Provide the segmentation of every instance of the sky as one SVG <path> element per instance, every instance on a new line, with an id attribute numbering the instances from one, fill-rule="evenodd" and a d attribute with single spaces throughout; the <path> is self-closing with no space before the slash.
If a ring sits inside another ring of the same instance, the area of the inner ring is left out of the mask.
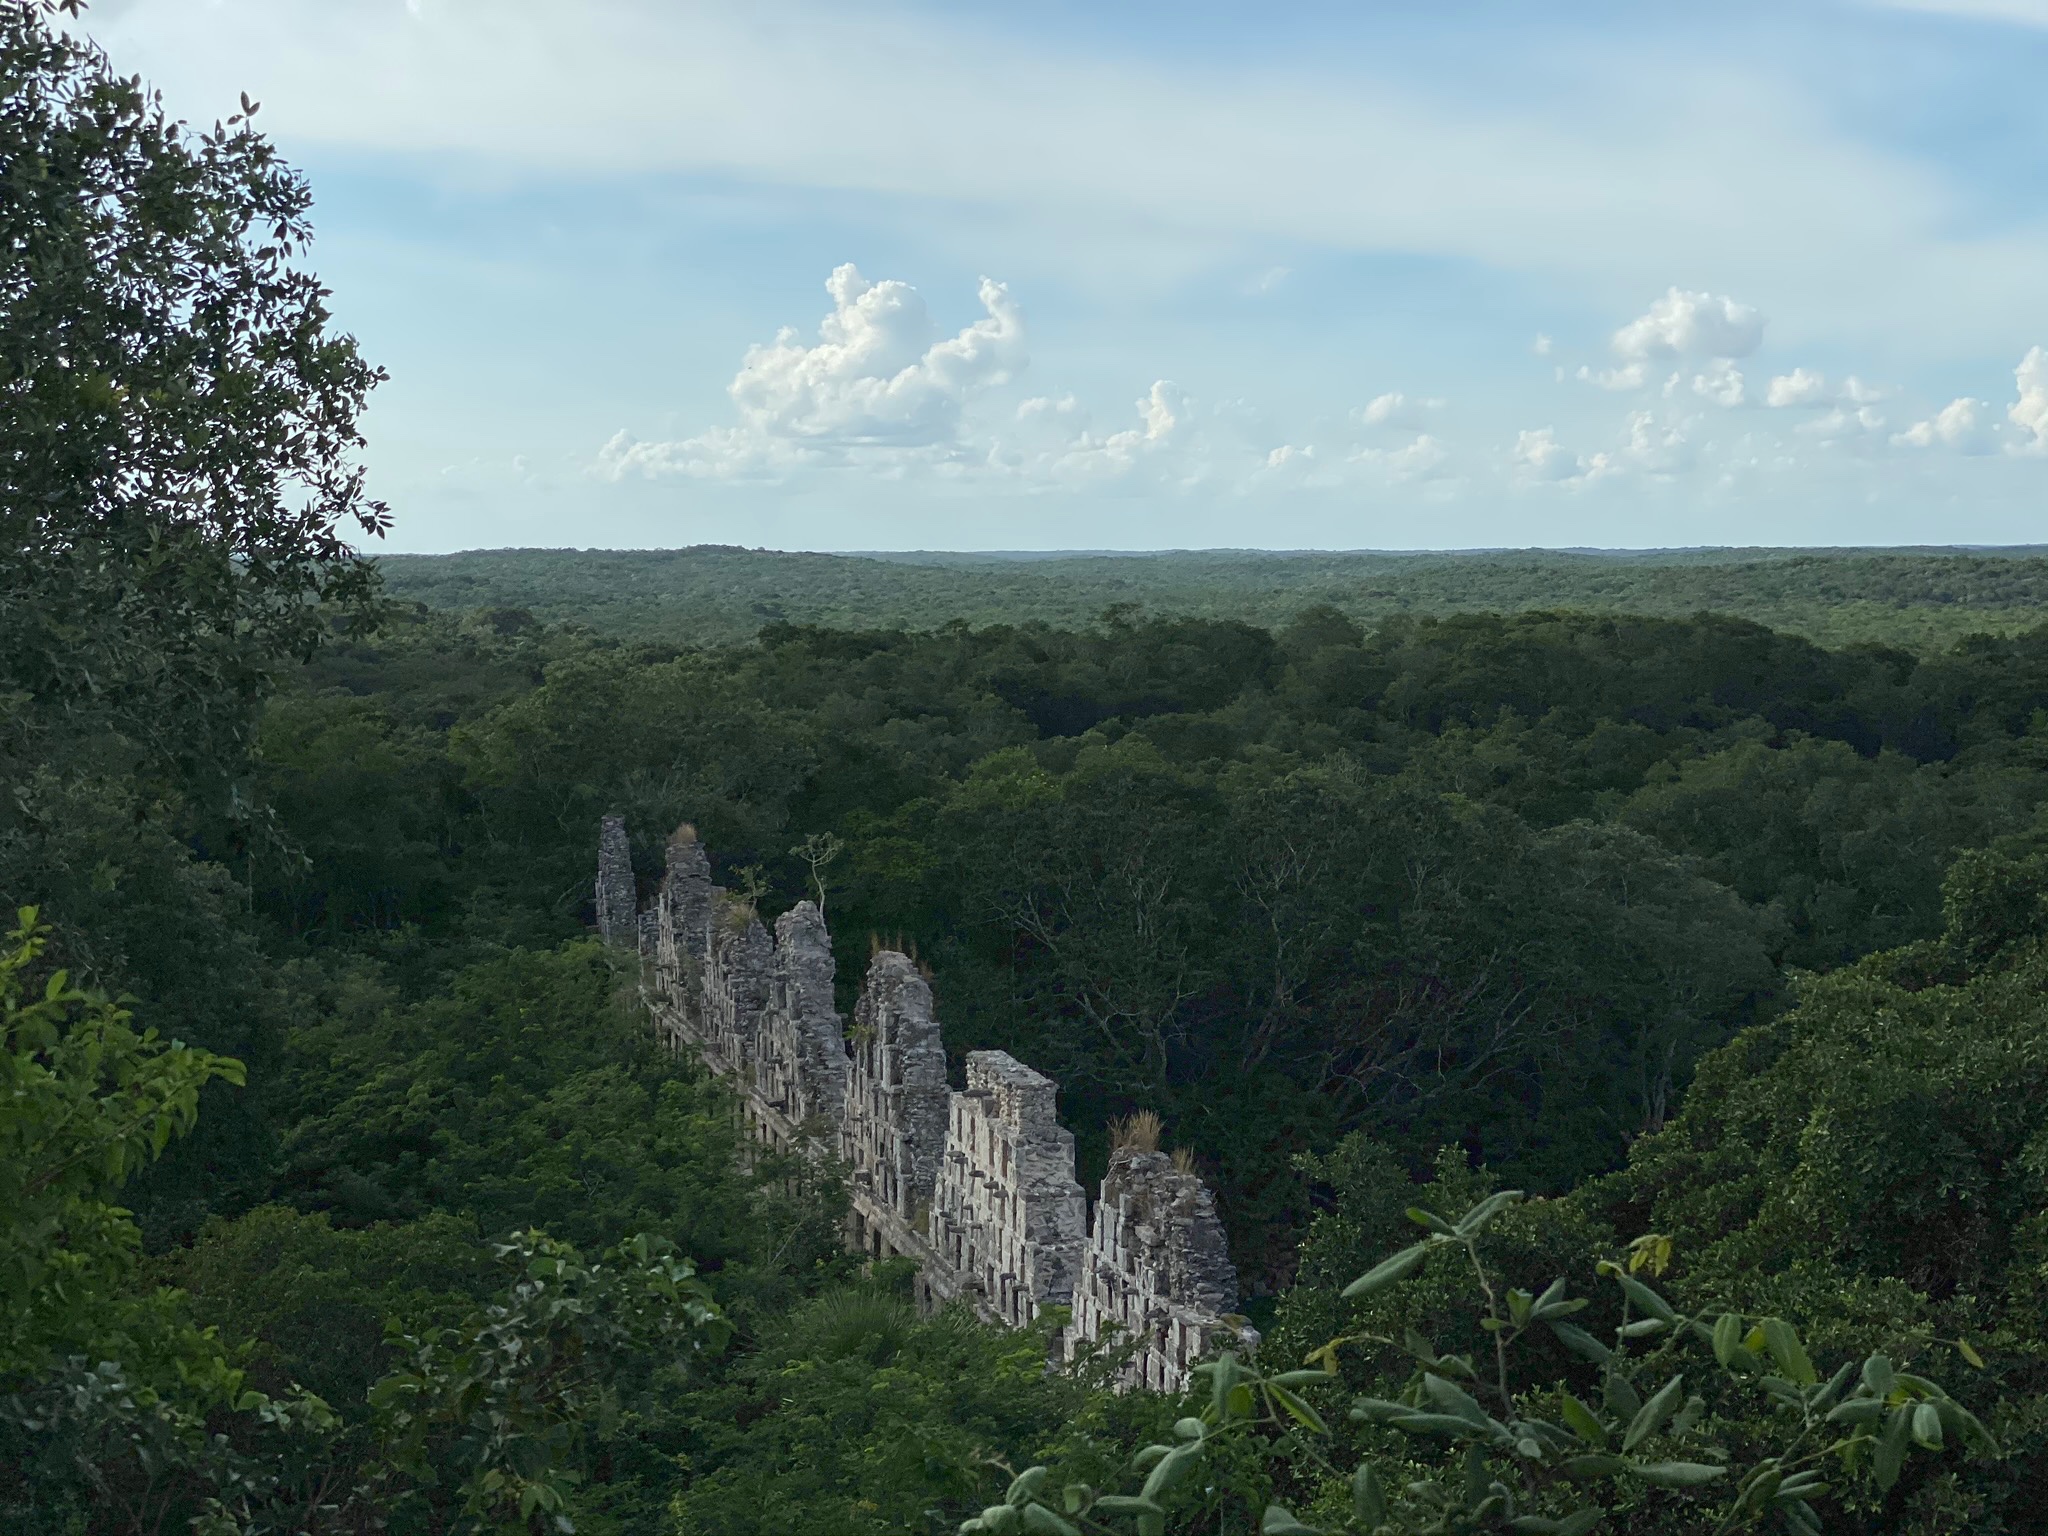
<path id="1" fill-rule="evenodd" d="M 825 550 L 1992 544 L 2048 541 L 2048 0 L 1726 0 L 1714 5 L 1046 0 L 832 5 L 763 0 L 98 0 L 84 22 L 122 70 L 154 83 L 173 114 L 204 126 L 257 99 L 257 121 L 313 185 L 316 266 L 339 322 L 389 374 L 364 422 L 372 487 L 396 515 L 388 549 L 741 546 Z"/>

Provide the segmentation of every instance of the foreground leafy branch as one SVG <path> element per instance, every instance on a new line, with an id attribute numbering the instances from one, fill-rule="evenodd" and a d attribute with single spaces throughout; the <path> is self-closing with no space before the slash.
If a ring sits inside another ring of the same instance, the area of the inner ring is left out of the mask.
<path id="1" fill-rule="evenodd" d="M 1491 1358 L 1438 1352 L 1411 1328 L 1398 1340 L 1365 1331 L 1334 1339 L 1310 1355 L 1311 1368 L 1269 1373 L 1229 1352 L 1196 1371 L 1209 1394 L 1201 1413 L 1178 1421 L 1173 1441 L 1144 1447 L 1131 1464 L 1144 1478 L 1135 1492 L 1109 1493 L 1079 1483 L 1053 1490 L 1046 1467 L 1030 1468 L 961 1532 L 1163 1536 L 1187 1501 L 1176 1498 L 1201 1466 L 1211 1489 L 1257 1497 L 1241 1469 L 1253 1465 L 1262 1488 L 1284 1458 L 1311 1469 L 1312 1513 L 1304 1519 L 1279 1502 L 1264 1505 L 1261 1536 L 1448 1536 L 1500 1531 L 1535 1536 L 1585 1536 L 1597 1528 L 1732 1533 L 1774 1525 L 1802 1536 L 1822 1530 L 1821 1508 L 1839 1489 L 1890 1491 L 1913 1453 L 1996 1457 L 2000 1450 L 1984 1426 L 1937 1383 L 1877 1353 L 1821 1376 L 1795 1326 L 1780 1317 L 1683 1314 L 1643 1278 L 1669 1263 L 1668 1239 L 1638 1239 L 1626 1261 L 1602 1260 L 1598 1272 L 1617 1287 L 1620 1318 L 1607 1342 L 1570 1320 L 1590 1303 L 1567 1295 L 1563 1278 L 1536 1294 L 1505 1285 L 1486 1263 L 1481 1244 L 1488 1225 L 1522 1195 L 1493 1194 L 1453 1220 L 1417 1207 L 1407 1214 L 1429 1234 L 1356 1279 L 1343 1294 L 1358 1300 L 1400 1284 L 1438 1252 L 1463 1256 Z M 1416 1364 L 1394 1396 L 1355 1398 L 1349 1419 L 1406 1437 L 1398 1456 L 1361 1458 L 1347 1471 L 1331 1461 L 1332 1429 L 1307 1394 L 1334 1383 L 1338 1352 L 1357 1343 L 1399 1350 Z M 1588 1402 L 1564 1383 L 1532 1376 L 1520 1345 L 1539 1329 L 1594 1370 L 1598 1386 Z"/>

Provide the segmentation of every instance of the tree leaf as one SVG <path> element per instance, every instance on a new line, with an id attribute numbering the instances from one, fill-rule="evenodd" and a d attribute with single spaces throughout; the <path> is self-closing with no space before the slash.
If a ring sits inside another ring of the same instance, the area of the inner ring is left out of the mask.
<path id="1" fill-rule="evenodd" d="M 1624 1435 L 1623 1451 L 1631 1451 L 1657 1431 L 1676 1409 L 1682 1400 L 1684 1378 L 1681 1374 L 1673 1377 L 1648 1400 L 1632 1419 Z"/>
<path id="2" fill-rule="evenodd" d="M 1417 1244 L 1388 1258 L 1345 1287 L 1341 1293 L 1344 1299 L 1353 1299 L 1372 1294 L 1404 1278 L 1420 1265 L 1427 1253 L 1427 1244 Z"/>
<path id="3" fill-rule="evenodd" d="M 1688 1462 L 1668 1461 L 1648 1464 L 1630 1463 L 1629 1468 L 1640 1478 L 1657 1486 L 1672 1488 L 1685 1488 L 1696 1487 L 1720 1480 L 1727 1475 L 1727 1467 Z"/>
<path id="4" fill-rule="evenodd" d="M 1610 1437 L 1606 1427 L 1592 1411 L 1573 1394 L 1565 1392 L 1561 1394 L 1561 1412 L 1567 1424 L 1582 1441 L 1602 1450 L 1608 1445 Z"/>
<path id="5" fill-rule="evenodd" d="M 1265 1510 L 1260 1523 L 1261 1536 L 1321 1536 L 1319 1529 L 1304 1524 L 1282 1505 L 1270 1503 Z"/>
<path id="6" fill-rule="evenodd" d="M 1355 1519 L 1370 1530 L 1384 1521 L 1387 1508 L 1386 1497 L 1382 1483 L 1372 1463 L 1368 1461 L 1361 1461 L 1351 1480 L 1352 1505 Z"/>

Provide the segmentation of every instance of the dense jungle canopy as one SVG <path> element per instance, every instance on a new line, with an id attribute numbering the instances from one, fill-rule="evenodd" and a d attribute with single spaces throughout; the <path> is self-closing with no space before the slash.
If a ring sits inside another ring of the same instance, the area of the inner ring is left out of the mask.
<path id="1" fill-rule="evenodd" d="M 35 6 L 0 9 L 0 890 L 15 931 L 0 944 L 0 1527 L 19 1532 L 1136 1532 L 2038 1531 L 2048 1453 L 2048 647 L 2033 556 L 1947 553 L 1635 562 L 1625 586 L 1582 602 L 1551 579 L 1572 557 L 1425 562 L 1393 613 L 1344 591 L 1214 585 L 1200 601 L 1123 590 L 1085 612 L 1051 610 L 976 564 L 728 555 L 784 597 L 680 592 L 643 623 L 591 599 L 589 567 L 518 557 L 520 588 L 413 600 L 430 576 L 356 553 L 387 521 L 359 473 L 355 419 L 376 380 L 303 265 L 309 192 L 244 118 L 194 134 Z M 769 916 L 805 891 L 804 839 L 838 839 L 825 879 L 844 988 L 880 939 L 928 966 L 951 1051 L 998 1045 L 1057 1079 L 1091 1179 L 1112 1117 L 1152 1109 L 1216 1190 L 1262 1349 L 1219 1360 L 1185 1401 L 1108 1388 L 1112 1362 L 1049 1372 L 1044 1334 L 914 1311 L 902 1267 L 846 1253 L 833 1168 L 748 1148 L 725 1087 L 650 1041 L 629 969 L 587 931 L 597 821 L 624 813 L 644 881 L 684 818 Z M 1707 571 L 1727 601 L 1670 598 Z"/>

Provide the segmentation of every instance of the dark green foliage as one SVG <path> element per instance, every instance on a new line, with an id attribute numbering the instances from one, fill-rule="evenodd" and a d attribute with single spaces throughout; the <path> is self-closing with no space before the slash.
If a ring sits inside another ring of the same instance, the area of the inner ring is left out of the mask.
<path id="1" fill-rule="evenodd" d="M 1409 1322 L 1398 1333 L 1368 1324 L 1311 1351 L 1308 1369 L 1264 1371 L 1227 1352 L 1195 1370 L 1202 1407 L 1135 1455 L 1117 1494 L 1058 1480 L 1046 1466 L 1029 1469 L 960 1533 L 1129 1531 L 1144 1536 L 1229 1522 L 1271 1536 L 1440 1536 L 1483 1531 L 1580 1536 L 1602 1527 L 1704 1536 L 1778 1527 L 1805 1536 L 1822 1530 L 1823 1512 L 1862 1516 L 1902 1487 L 1902 1472 L 1966 1458 L 1994 1462 L 2002 1450 L 1979 1419 L 1930 1378 L 1877 1352 L 1823 1374 L 1796 1328 L 1780 1316 L 1682 1312 L 1649 1283 L 1671 1255 L 1667 1238 L 1638 1239 L 1627 1259 L 1597 1262 L 1607 1304 L 1599 1321 L 1562 1275 L 1537 1290 L 1511 1285 L 1493 1261 L 1490 1228 L 1523 1196 L 1502 1190 L 1450 1217 L 1418 1205 L 1405 1213 L 1425 1234 L 1345 1285 L 1340 1298 L 1366 1305 L 1399 1293 L 1435 1256 L 1479 1346 L 1453 1349 L 1439 1330 Z M 1347 1407 L 1366 1444 L 1340 1447 L 1334 1427 L 1339 1353 L 1361 1345 L 1406 1360 Z"/>
<path id="2" fill-rule="evenodd" d="M 1552 608 L 1683 617 L 1706 611 L 1735 614 L 1831 645 L 1873 641 L 1932 653 L 1971 633 L 2007 633 L 2036 624 L 2048 593 L 2048 562 L 2039 550 L 1812 550 L 1348 552 L 1187 551 L 1129 554 L 802 554 L 701 545 L 676 551 L 491 550 L 443 556 L 387 556 L 378 563 L 393 594 L 445 610 L 494 610 L 508 626 L 529 618 L 578 621 L 625 639 L 683 644 L 745 640 L 775 622 L 853 628 L 931 628 L 952 618 L 978 625 L 1037 621 L 1053 628 L 1079 628 L 1113 605 L 1141 605 L 1152 612 L 1281 626 L 1320 604 L 1367 623 L 1404 613 L 1508 612 Z"/>
<path id="3" fill-rule="evenodd" d="M 274 659 L 309 654 L 329 622 L 321 603 L 360 607 L 374 589 L 374 574 L 343 542 L 349 526 L 380 533 L 387 516 L 363 496 L 355 419 L 379 376 L 331 326 L 319 280 L 297 261 L 310 236 L 308 190 L 242 116 L 198 135 L 171 121 L 138 81 L 120 77 L 97 47 L 51 30 L 44 5 L 0 11 L 0 396 L 0 690 L 39 757 L 78 741 L 159 777 L 215 783 L 243 736 Z"/>
<path id="4" fill-rule="evenodd" d="M 943 1530 L 1512 1530 L 1813 1528 L 2020 1533 L 2048 1502 L 2043 901 L 2048 887 L 2048 575 L 2039 553 L 834 558 L 730 551 L 390 560 L 383 574 L 435 606 L 385 607 L 343 535 L 384 526 L 351 460 L 369 369 L 302 266 L 308 193 L 241 116 L 193 136 L 33 4 L 0 12 L 0 898 L 42 906 L 50 950 L 7 952 L 0 1524 L 29 1531 L 692 1533 Z M 831 912 L 845 1004 L 876 941 L 910 948 L 931 971 L 949 1049 L 1001 1046 L 1056 1077 L 1091 1180 L 1113 1115 L 1158 1110 L 1214 1189 L 1268 1341 L 1260 1361 L 1219 1360 L 1189 1404 L 1104 1389 L 1112 1359 L 1048 1374 L 1050 1335 L 912 1313 L 896 1272 L 844 1253 L 834 1171 L 749 1147 L 727 1088 L 650 1043 L 627 966 L 584 936 L 597 820 L 624 813 L 644 889 L 683 819 L 769 916 L 807 893 Z M 1969 1465 L 1976 1414 L 2015 1455 Z"/>

